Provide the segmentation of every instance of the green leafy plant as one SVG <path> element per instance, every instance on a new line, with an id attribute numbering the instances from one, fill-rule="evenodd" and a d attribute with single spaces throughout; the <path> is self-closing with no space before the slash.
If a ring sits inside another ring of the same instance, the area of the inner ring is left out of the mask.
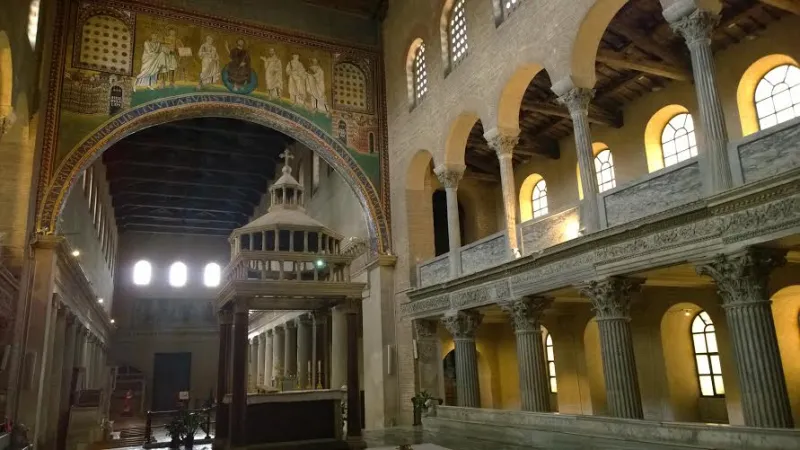
<path id="1" fill-rule="evenodd" d="M 427 391 L 423 390 L 418 393 L 411 399 L 413 404 L 415 408 L 419 408 L 423 411 L 428 409 L 428 401 L 435 398 Z"/>
<path id="2" fill-rule="evenodd" d="M 203 418 L 199 414 L 195 413 L 187 413 L 183 415 L 184 426 L 185 440 L 185 444 L 190 447 L 194 444 L 194 437 L 196 432 L 203 422 Z"/>
<path id="3" fill-rule="evenodd" d="M 186 432 L 186 424 L 183 416 L 184 415 L 180 414 L 173 418 L 165 427 L 168 435 L 171 439 L 171 447 L 176 448 L 178 447 Z"/>

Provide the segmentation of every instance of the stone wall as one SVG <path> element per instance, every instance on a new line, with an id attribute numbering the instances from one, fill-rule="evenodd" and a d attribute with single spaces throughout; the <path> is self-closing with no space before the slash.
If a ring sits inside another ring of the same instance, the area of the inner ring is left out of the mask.
<path id="1" fill-rule="evenodd" d="M 744 182 L 748 183 L 780 173 L 791 169 L 800 166 L 800 118 L 757 133 L 746 138 L 739 143 L 734 144 L 737 151 L 733 156 L 739 159 Z"/>

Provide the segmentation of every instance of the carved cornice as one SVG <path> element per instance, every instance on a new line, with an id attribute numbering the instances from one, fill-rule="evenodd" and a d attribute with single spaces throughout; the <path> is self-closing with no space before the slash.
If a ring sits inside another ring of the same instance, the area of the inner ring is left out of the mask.
<path id="1" fill-rule="evenodd" d="M 482 324 L 483 315 L 476 311 L 458 311 L 446 313 L 442 318 L 441 322 L 450 333 L 455 340 L 474 340 L 476 330 Z"/>
<path id="2" fill-rule="evenodd" d="M 719 16 L 708 11 L 697 9 L 688 15 L 671 23 L 670 26 L 675 33 L 679 34 L 685 39 L 688 46 L 691 47 L 697 45 L 710 45 L 713 31 L 719 22 L 720 18 Z"/>
<path id="3" fill-rule="evenodd" d="M 571 89 L 556 100 L 560 103 L 567 107 L 571 116 L 576 117 L 574 116 L 588 115 L 588 111 L 589 105 L 595 93 L 594 89 L 582 88 L 576 88 Z"/>
<path id="4" fill-rule="evenodd" d="M 466 167 L 465 165 L 443 164 L 435 168 L 434 172 L 442 186 L 447 189 L 457 189 L 459 183 L 463 176 Z"/>
<path id="5" fill-rule="evenodd" d="M 437 333 L 438 323 L 436 320 L 424 319 L 419 319 L 413 321 L 414 328 L 418 339 L 432 339 L 437 337 Z"/>
<path id="6" fill-rule="evenodd" d="M 507 314 L 516 333 L 541 332 L 541 319 L 546 309 L 551 306 L 553 299 L 548 297 L 535 297 L 524 297 L 520 299 L 500 303 L 499 306 Z"/>
<path id="7" fill-rule="evenodd" d="M 595 312 L 595 316 L 598 321 L 605 320 L 630 320 L 629 312 L 632 298 L 631 294 L 638 291 L 644 280 L 640 279 L 624 277 L 609 277 L 601 280 L 594 280 L 578 287 L 580 292 L 590 300 Z"/>
<path id="8" fill-rule="evenodd" d="M 749 248 L 740 252 L 728 255 L 724 254 L 718 255 L 711 260 L 697 265 L 696 270 L 698 274 L 708 276 L 714 279 L 724 308 L 743 306 L 761 302 L 769 303 L 768 283 L 771 271 L 775 268 L 786 264 L 786 251 L 777 249 L 757 248 Z"/>

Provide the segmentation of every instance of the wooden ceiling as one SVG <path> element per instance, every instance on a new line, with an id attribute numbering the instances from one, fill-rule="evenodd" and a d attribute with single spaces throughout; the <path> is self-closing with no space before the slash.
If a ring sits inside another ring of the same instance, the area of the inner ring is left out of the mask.
<path id="1" fill-rule="evenodd" d="M 283 134 L 258 125 L 231 119 L 204 118 L 173 122 L 138 132 L 112 146 L 102 157 L 106 167 L 117 224 L 120 231 L 216 235 L 228 235 L 232 230 L 245 224 L 266 191 L 268 179 L 274 174 L 278 155 L 292 141 Z"/>
<path id="2" fill-rule="evenodd" d="M 357 15 L 381 20 L 385 15 L 388 4 L 388 0 L 303 0 L 307 3 L 323 7 L 337 10 Z"/>
<path id="3" fill-rule="evenodd" d="M 595 96 L 590 107 L 589 120 L 593 127 L 621 128 L 623 124 L 622 110 L 626 104 L 652 91 L 658 91 L 671 82 L 692 82 L 689 52 L 682 38 L 674 33 L 664 18 L 659 0 L 636 0 L 627 3 L 616 15 L 604 33 L 598 50 L 596 66 L 597 79 Z M 520 145 L 515 149 L 514 160 L 516 164 L 525 163 L 534 157 L 559 158 L 558 140 L 573 135 L 572 123 L 566 108 L 558 104 L 547 73 L 542 70 L 530 83 L 523 98 L 520 114 Z M 716 27 L 712 41 L 713 51 L 719 51 L 746 39 L 754 39 L 771 23 L 790 13 L 800 14 L 800 0 L 723 0 L 720 24 Z M 470 174 L 499 181 L 499 168 L 496 156 L 484 139 L 482 123 L 478 122 L 473 128 L 468 139 L 465 157 Z"/>

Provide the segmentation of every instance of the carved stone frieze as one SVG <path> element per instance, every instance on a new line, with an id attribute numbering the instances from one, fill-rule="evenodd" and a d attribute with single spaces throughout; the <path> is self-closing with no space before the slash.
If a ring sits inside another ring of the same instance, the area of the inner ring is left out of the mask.
<path id="1" fill-rule="evenodd" d="M 625 277 L 609 277 L 601 280 L 594 280 L 582 285 L 578 286 L 579 291 L 591 301 L 595 314 L 597 320 L 610 320 L 619 319 L 630 320 L 629 316 L 631 299 L 631 293 L 638 290 L 644 280 Z"/>
<path id="2" fill-rule="evenodd" d="M 461 291 L 453 292 L 450 299 L 452 307 L 458 309 L 463 309 L 495 303 L 511 299 L 511 291 L 507 280 L 503 280 Z"/>
<path id="3" fill-rule="evenodd" d="M 769 302 L 768 284 L 770 273 L 774 268 L 782 266 L 786 263 L 786 251 L 774 249 L 758 248 L 750 248 L 741 252 L 730 255 L 720 254 L 710 261 L 699 264 L 696 268 L 697 274 L 708 276 L 714 279 L 724 308 L 746 305 L 757 302 Z"/>
<path id="4" fill-rule="evenodd" d="M 548 297 L 524 297 L 520 299 L 500 303 L 499 305 L 502 310 L 508 314 L 512 325 L 516 333 L 537 332 L 541 330 L 541 324 L 540 322 L 545 310 L 552 304 L 553 299 Z"/>
<path id="5" fill-rule="evenodd" d="M 418 313 L 423 313 L 428 312 L 432 313 L 447 309 L 450 307 L 450 300 L 447 294 L 408 303 L 401 306 L 401 315 L 414 315 Z"/>
<path id="6" fill-rule="evenodd" d="M 454 311 L 446 314 L 442 317 L 441 322 L 455 339 L 474 339 L 476 330 L 482 324 L 483 315 L 476 311 Z"/>

